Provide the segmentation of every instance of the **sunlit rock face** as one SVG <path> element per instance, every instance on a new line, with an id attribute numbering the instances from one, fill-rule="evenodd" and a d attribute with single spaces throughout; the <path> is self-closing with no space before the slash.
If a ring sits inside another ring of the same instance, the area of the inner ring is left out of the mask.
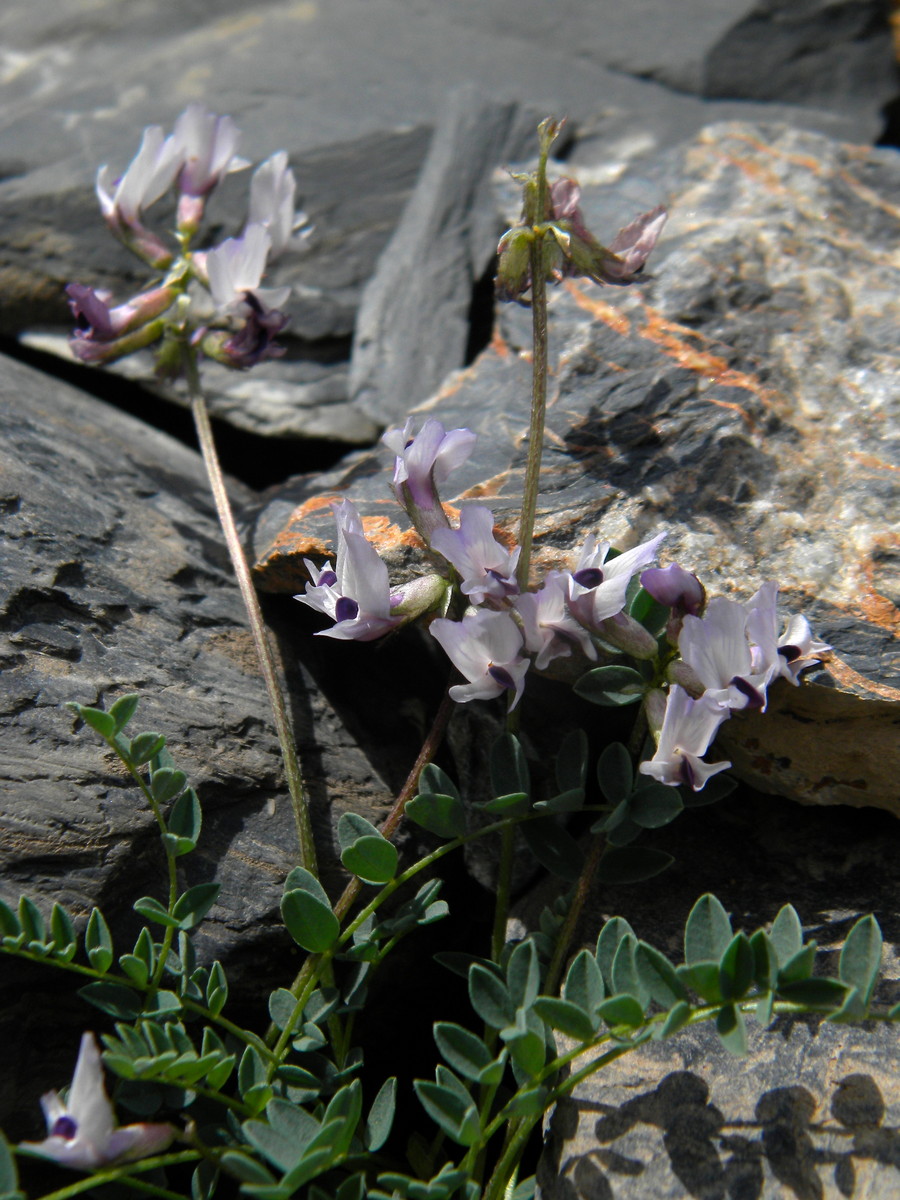
<path id="1" fill-rule="evenodd" d="M 738 717 L 723 728 L 723 740 L 742 774 L 762 788 L 818 803 L 876 804 L 896 810 L 900 681 L 900 359 L 895 333 L 900 315 L 900 271 L 896 258 L 900 166 L 894 152 L 859 148 L 781 126 L 712 125 L 682 147 L 648 160 L 580 170 L 585 218 L 591 229 L 608 238 L 635 213 L 663 199 L 672 214 L 643 286 L 621 291 L 574 280 L 555 290 L 550 305 L 553 369 L 533 571 L 569 563 L 588 531 L 625 549 L 666 528 L 665 561 L 676 561 L 701 576 L 709 591 L 747 599 L 766 578 L 779 581 L 784 611 L 803 611 L 836 654 L 812 687 L 775 689 L 773 702 L 784 718 Z M 499 311 L 493 342 L 470 369 L 453 374 L 419 411 L 480 434 L 472 457 L 454 476 L 449 504 L 486 503 L 514 535 L 525 460 L 530 386 L 528 310 L 506 305 Z M 295 590 L 303 581 L 301 555 L 324 551 L 332 534 L 326 496 L 348 492 L 361 507 L 369 533 L 398 570 L 414 561 L 414 540 L 389 492 L 389 453 L 379 450 L 350 458 L 329 475 L 299 479 L 273 498 L 257 523 L 260 583 L 274 590 Z M 500 200 L 514 216 L 512 187 L 500 180 Z M 854 735 L 834 737 L 846 720 Z"/>

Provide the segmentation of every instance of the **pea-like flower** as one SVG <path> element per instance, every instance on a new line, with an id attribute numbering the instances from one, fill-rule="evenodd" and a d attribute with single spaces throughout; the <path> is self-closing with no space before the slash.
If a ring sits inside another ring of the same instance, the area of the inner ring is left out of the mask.
<path id="1" fill-rule="evenodd" d="M 783 677 L 796 686 L 801 672 L 818 661 L 831 650 L 831 646 L 814 638 L 807 620 L 801 615 L 790 615 L 786 628 L 779 637 L 778 631 L 779 625 L 776 608 L 778 584 L 770 580 L 762 585 L 746 606 L 748 611 L 747 628 L 753 658 L 757 668 L 769 670 L 772 678 Z"/>
<path id="2" fill-rule="evenodd" d="M 256 224 L 265 227 L 271 239 L 270 258 L 276 258 L 290 245 L 294 232 L 304 220 L 304 214 L 295 212 L 296 182 L 285 151 L 279 151 L 258 166 L 251 177 L 247 226 Z"/>
<path id="3" fill-rule="evenodd" d="M 522 655 L 523 636 L 512 617 L 502 612 L 480 609 L 467 613 L 460 622 L 441 618 L 431 622 L 430 629 L 457 669 L 471 682 L 450 687 L 449 694 L 454 701 L 465 702 L 477 699 L 491 699 L 509 691 L 513 693 L 510 709 L 516 706 L 521 696 L 529 663 Z"/>
<path id="4" fill-rule="evenodd" d="M 88 1171 L 110 1164 L 133 1161 L 165 1150 L 177 1134 L 172 1125 L 143 1123 L 116 1127 L 113 1109 L 105 1091 L 100 1053 L 93 1033 L 83 1033 L 75 1070 L 66 1101 L 62 1101 L 57 1091 L 50 1091 L 40 1098 L 47 1125 L 48 1135 L 41 1143 L 23 1142 L 21 1148 L 73 1169 Z"/>
<path id="5" fill-rule="evenodd" d="M 442 423 L 434 418 L 427 418 L 417 435 L 412 436 L 413 421 L 410 417 L 403 429 L 390 429 L 383 435 L 382 442 L 396 454 L 392 487 L 399 502 L 407 511 L 416 528 L 430 542 L 432 532 L 439 526 L 449 527 L 436 489 L 453 471 L 468 459 L 474 447 L 477 435 L 465 428 L 446 431 Z"/>
<path id="6" fill-rule="evenodd" d="M 295 596 L 297 600 L 329 616 L 335 623 L 333 628 L 319 631 L 319 635 L 345 640 L 373 641 L 402 622 L 403 617 L 392 615 L 392 601 L 387 568 L 374 547 L 365 537 L 360 516 L 352 502 L 345 500 L 332 506 L 338 527 L 336 560 L 334 566 L 318 567 L 311 560 L 304 560 L 311 579 L 304 594 Z"/>
<path id="7" fill-rule="evenodd" d="M 569 613 L 585 628 L 603 633 L 603 623 L 621 613 L 625 606 L 628 584 L 635 573 L 652 562 L 665 536 L 664 532 L 632 549 L 611 558 L 609 542 L 599 543 L 592 534 L 586 540 L 576 570 L 566 577 Z"/>
<path id="8" fill-rule="evenodd" d="M 525 646 L 529 653 L 536 655 L 535 667 L 542 671 L 554 658 L 571 656 L 573 647 L 579 647 L 586 656 L 594 661 L 598 656 L 588 631 L 569 615 L 566 603 L 566 584 L 563 572 L 551 571 L 539 591 L 522 593 L 512 601 L 522 620 L 525 638 Z"/>
<path id="9" fill-rule="evenodd" d="M 496 540 L 493 534 L 493 515 L 487 507 L 469 506 L 461 510 L 459 529 L 436 528 L 432 535 L 431 546 L 451 563 L 461 577 L 461 589 L 473 605 L 483 604 L 488 599 L 501 601 L 519 591 L 514 572 L 521 551 L 518 546 L 511 550 Z"/>
<path id="10" fill-rule="evenodd" d="M 653 758 L 640 764 L 639 771 L 671 786 L 686 785 L 699 792 L 711 776 L 730 767 L 731 763 L 726 761 L 711 764 L 701 761 L 720 724 L 729 717 L 729 710 L 716 702 L 708 693 L 694 700 L 679 685 L 673 685 L 669 691 L 663 722 L 656 751 Z"/>
<path id="11" fill-rule="evenodd" d="M 708 605 L 703 618 L 686 615 L 678 642 L 683 662 L 691 669 L 711 697 L 719 704 L 733 709 L 754 708 L 764 711 L 766 706 L 766 687 L 778 669 L 774 661 L 757 646 L 752 647 L 747 624 L 754 610 L 724 597 L 715 597 Z"/>

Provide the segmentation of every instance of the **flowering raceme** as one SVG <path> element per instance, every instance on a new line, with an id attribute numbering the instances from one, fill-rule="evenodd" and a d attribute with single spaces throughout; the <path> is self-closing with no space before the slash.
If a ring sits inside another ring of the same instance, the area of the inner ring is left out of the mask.
<path id="1" fill-rule="evenodd" d="M 218 117 L 194 103 L 181 114 L 168 138 L 158 126 L 147 128 L 137 155 L 119 180 L 105 166 L 97 176 L 97 193 L 104 219 L 113 234 L 148 265 L 166 273 L 162 281 L 120 305 L 111 306 L 110 297 L 74 283 L 66 289 L 79 326 L 69 341 L 75 357 L 90 363 L 107 363 L 158 342 L 161 346 L 156 363 L 161 374 L 173 374 L 182 367 L 178 346 L 188 346 L 232 368 L 243 369 L 284 352 L 275 339 L 288 322 L 282 310 L 291 289 L 270 289 L 260 286 L 268 262 L 293 244 L 292 235 L 303 215 L 295 213 L 295 180 L 281 151 L 259 166 L 251 178 L 248 220 L 241 234 L 207 250 L 194 250 L 189 246 L 200 225 L 206 200 L 225 175 L 249 165 L 236 154 L 240 134 L 230 117 Z M 178 255 L 143 224 L 143 212 L 174 187 L 178 192 L 176 239 L 181 247 Z"/>

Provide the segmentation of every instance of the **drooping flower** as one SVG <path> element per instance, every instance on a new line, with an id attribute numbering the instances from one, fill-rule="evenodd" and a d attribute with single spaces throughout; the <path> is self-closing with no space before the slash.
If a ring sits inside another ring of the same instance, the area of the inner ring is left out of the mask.
<path id="1" fill-rule="evenodd" d="M 304 560 L 311 577 L 304 594 L 295 596 L 297 600 L 329 616 L 335 623 L 334 628 L 318 631 L 317 635 L 346 640 L 372 641 L 401 623 L 402 618 L 391 613 L 392 601 L 387 568 L 374 547 L 365 537 L 360 516 L 352 502 L 345 500 L 332 505 L 338 528 L 336 560 L 334 566 L 318 567 L 309 560 Z"/>
<path id="2" fill-rule="evenodd" d="M 469 506 L 461 510 L 459 527 L 455 529 L 440 527 L 433 530 L 431 546 L 452 564 L 462 579 L 460 588 L 473 605 L 483 604 L 487 599 L 503 600 L 519 591 L 515 571 L 520 551 L 519 547 L 510 550 L 495 539 L 493 533 L 493 513 L 483 506 Z"/>
<path id="3" fill-rule="evenodd" d="M 572 616 L 587 629 L 602 633 L 604 621 L 614 617 L 624 609 L 629 582 L 635 573 L 652 562 L 665 536 L 664 532 L 617 556 L 609 557 L 611 546 L 606 542 L 600 544 L 592 534 L 586 540 L 576 570 L 566 577 L 568 608 Z"/>
<path id="4" fill-rule="evenodd" d="M 181 195 L 178 203 L 177 222 L 179 230 L 184 233 L 196 232 L 202 218 L 206 198 L 227 174 L 247 167 L 249 163 L 235 154 L 241 134 L 230 116 L 218 116 L 205 110 L 201 103 L 191 103 L 176 120 L 171 140 L 174 152 L 178 160 L 177 183 Z"/>
<path id="5" fill-rule="evenodd" d="M 287 301 L 291 288 L 263 289 L 260 285 L 264 274 L 271 245 L 271 236 L 262 225 L 255 224 L 247 227 L 240 237 L 227 239 L 205 255 L 205 268 L 214 305 L 218 314 L 223 315 L 239 311 L 246 302 L 249 292 L 265 310 L 278 309 Z"/>
<path id="6" fill-rule="evenodd" d="M 78 323 L 69 341 L 73 353 L 84 362 L 106 362 L 150 344 L 161 334 L 162 326 L 155 321 L 175 302 L 177 290 L 170 287 L 160 287 L 139 294 L 123 304 L 114 307 L 110 305 L 111 294 L 74 283 L 66 287 L 70 307 Z M 137 338 L 127 335 L 140 334 Z"/>
<path id="7" fill-rule="evenodd" d="M 477 435 L 465 428 L 446 432 L 442 423 L 434 418 L 427 418 L 417 435 L 412 436 L 413 421 L 411 417 L 402 429 L 390 429 L 383 435 L 382 441 L 396 455 L 393 479 L 393 487 L 399 503 L 405 508 L 417 529 L 430 541 L 430 534 L 439 526 L 449 527 L 436 489 L 453 471 L 468 459 L 474 447 Z"/>
<path id="8" fill-rule="evenodd" d="M 296 184 L 294 175 L 288 164 L 287 152 L 279 151 L 258 166 L 251 177 L 247 226 L 261 225 L 268 231 L 271 241 L 270 257 L 275 258 L 289 246 L 294 232 L 303 219 L 303 214 L 298 214 L 295 209 Z"/>
<path id="9" fill-rule="evenodd" d="M 160 126 L 153 126 L 145 129 L 139 151 L 122 176 L 114 178 L 109 167 L 105 165 L 99 169 L 96 180 L 96 192 L 104 219 L 112 233 L 146 261 L 158 268 L 168 267 L 172 260 L 172 253 L 161 241 L 143 227 L 140 219 L 143 211 L 160 198 L 173 184 L 181 163 L 177 149 L 171 139 L 166 139 Z"/>
<path id="10" fill-rule="evenodd" d="M 768 670 L 772 678 L 782 676 L 795 686 L 799 684 L 799 675 L 806 668 L 813 665 L 833 648 L 829 645 L 814 638 L 808 623 L 802 615 L 792 615 L 783 633 L 779 636 L 777 610 L 778 584 L 770 580 L 761 586 L 745 607 L 748 611 L 747 628 L 754 664 L 758 670 Z"/>
<path id="11" fill-rule="evenodd" d="M 550 188 L 551 219 L 554 233 L 563 255 L 562 275 L 587 276 L 599 284 L 626 285 L 633 282 L 642 270 L 660 235 L 667 219 L 665 207 L 659 206 L 637 217 L 620 230 L 608 247 L 601 244 L 586 227 L 580 207 L 581 190 L 574 180 L 562 178 L 555 181 Z"/>
<path id="12" fill-rule="evenodd" d="M 513 693 L 510 709 L 516 706 L 521 696 L 529 663 L 522 655 L 523 637 L 514 620 L 507 613 L 480 609 L 467 613 L 459 622 L 446 619 L 433 620 L 429 628 L 455 666 L 471 682 L 450 687 L 449 696 L 459 702 L 494 698 L 508 691 Z"/>
<path id="13" fill-rule="evenodd" d="M 673 563 L 663 568 L 650 568 L 642 573 L 640 578 L 641 586 L 658 602 L 672 609 L 679 615 L 700 615 L 706 602 L 706 590 L 696 575 Z"/>
<path id="14" fill-rule="evenodd" d="M 700 681 L 713 700 L 726 707 L 735 709 L 754 708 L 764 711 L 766 706 L 766 687 L 777 670 L 777 665 L 766 655 L 752 652 L 748 631 L 748 620 L 752 612 L 739 603 L 723 597 L 717 597 L 710 601 L 702 618 L 687 615 L 684 620 L 678 643 L 682 659 Z"/>
<path id="15" fill-rule="evenodd" d="M 40 1143 L 24 1142 L 22 1148 L 70 1168 L 89 1171 L 108 1164 L 133 1161 L 165 1150 L 177 1134 L 172 1125 L 140 1123 L 117 1128 L 112 1106 L 106 1094 L 99 1050 L 93 1034 L 88 1032 L 82 1036 L 77 1063 L 66 1101 L 62 1101 L 56 1090 L 42 1095 L 41 1104 L 47 1124 L 48 1136 Z"/>
<path id="16" fill-rule="evenodd" d="M 589 659 L 597 659 L 597 651 L 586 629 L 569 615 L 566 603 L 567 592 L 565 578 L 561 572 L 551 570 L 538 592 L 523 592 L 512 602 L 522 618 L 526 650 L 536 656 L 535 667 L 542 671 L 554 658 L 571 656 L 573 647 L 578 646 Z"/>
<path id="17" fill-rule="evenodd" d="M 685 784 L 698 792 L 711 776 L 731 766 L 730 761 L 708 764 L 702 760 L 720 724 L 730 716 L 729 711 L 706 693 L 695 701 L 679 685 L 673 685 L 669 691 L 663 722 L 655 754 L 651 759 L 640 764 L 639 771 L 671 786 Z"/>

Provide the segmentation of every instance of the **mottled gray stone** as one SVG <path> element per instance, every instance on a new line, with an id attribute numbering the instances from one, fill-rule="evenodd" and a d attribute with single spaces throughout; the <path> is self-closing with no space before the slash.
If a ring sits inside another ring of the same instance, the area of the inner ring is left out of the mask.
<path id="1" fill-rule="evenodd" d="M 765 578 L 779 580 L 785 609 L 805 612 L 836 653 L 818 687 L 782 690 L 779 706 L 799 705 L 791 725 L 796 754 L 786 750 L 773 719 L 736 717 L 723 728 L 723 738 L 758 786 L 818 803 L 875 804 L 898 811 L 900 660 L 897 569 L 900 365 L 895 336 L 900 279 L 895 258 L 900 164 L 894 152 L 851 147 L 782 127 L 727 125 L 707 129 L 692 143 L 653 162 L 623 163 L 619 173 L 581 171 L 586 221 L 602 237 L 663 197 L 672 213 L 644 285 L 624 291 L 575 280 L 554 291 L 549 305 L 553 370 L 535 544 L 535 572 L 570 562 L 587 532 L 596 531 L 623 550 L 664 528 L 669 532 L 663 556 L 698 572 L 710 590 L 747 598 Z M 530 314 L 514 305 L 501 308 L 495 340 L 470 369 L 454 374 L 418 412 L 480 433 L 474 455 L 450 480 L 445 501 L 489 503 L 502 527 L 515 533 L 528 427 Z M 302 478 L 274 495 L 256 527 L 262 586 L 296 592 L 303 584 L 302 555 L 324 552 L 334 532 L 327 496 L 346 493 L 359 503 L 370 533 L 397 570 L 411 569 L 415 544 L 387 486 L 391 455 L 380 449 L 350 458 L 325 476 Z M 853 741 L 833 737 L 856 697 Z"/>
<path id="2" fill-rule="evenodd" d="M 196 940 L 201 957 L 223 959 L 240 994 L 290 976 L 290 944 L 276 923 L 283 878 L 297 860 L 297 844 L 279 754 L 249 632 L 197 455 L 155 430 L 9 360 L 0 360 L 0 550 L 3 583 L 0 610 L 0 896 L 13 905 L 24 891 L 47 913 L 57 900 L 81 923 L 96 903 L 108 914 L 122 950 L 137 931 L 129 905 L 141 894 L 159 895 L 164 871 L 154 819 L 101 741 L 63 707 L 66 701 L 105 705 L 127 691 L 142 695 L 136 728 L 165 732 L 173 755 L 197 790 L 206 815 L 198 851 L 183 861 L 186 883 L 216 880 L 222 892 Z M 377 821 L 386 814 L 397 779 L 416 756 L 415 733 L 393 714 L 390 750 L 375 718 L 367 723 L 376 748 L 361 750 L 343 717 L 315 684 L 317 643 L 290 630 L 276 604 L 272 617 L 288 666 L 292 708 L 326 883 L 340 887 L 331 823 L 348 807 Z M 0 981 L 0 1031 L 5 1049 L 0 1095 L 3 1118 L 47 1082 L 47 1049 L 65 1028 L 83 1027 L 86 1010 L 80 1002 L 63 1005 L 50 987 L 65 988 L 58 974 L 4 958 Z M 249 493 L 235 486 L 234 499 L 245 504 Z"/>
<path id="3" fill-rule="evenodd" d="M 304 254 L 285 256 L 271 282 L 295 284 L 286 358 L 272 367 L 272 394 L 217 380 L 210 407 L 239 428 L 279 437 L 316 437 L 361 444 L 373 436 L 372 419 L 348 404 L 345 383 L 350 340 L 361 293 L 416 181 L 432 129 L 446 112 L 452 90 L 468 82 L 503 104 L 521 100 L 545 112 L 568 113 L 595 153 L 614 160 L 622 151 L 643 156 L 690 136 L 711 119 L 772 117 L 853 140 L 870 141 L 880 130 L 881 91 L 872 92 L 868 106 L 848 108 L 834 71 L 825 76 L 835 86 L 816 95 L 817 107 L 701 99 L 682 90 L 697 86 L 711 44 L 747 15 L 749 4 L 736 0 L 692 0 L 689 6 L 642 0 L 640 10 L 571 0 L 557 9 L 531 3 L 522 14 L 509 0 L 473 5 L 470 0 L 333 0 L 327 5 L 298 0 L 256 5 L 250 13 L 236 5 L 120 4 L 107 1 L 61 7 L 53 0 L 32 4 L 10 0 L 0 17 L 4 54 L 0 86 L 0 333 L 11 336 L 65 333 L 69 320 L 63 289 L 73 278 L 124 298 L 146 282 L 140 266 L 110 240 L 99 219 L 91 185 L 101 162 L 121 169 L 135 153 L 141 128 L 154 122 L 167 126 L 192 99 L 233 115 L 244 134 L 243 150 L 256 161 L 280 147 L 288 151 L 314 231 Z M 215 238 L 241 227 L 246 177 L 237 176 L 210 208 Z M 668 62 L 676 92 L 654 80 Z"/>
<path id="4" fill-rule="evenodd" d="M 383 425 L 401 422 L 412 408 L 434 392 L 451 370 L 464 366 L 470 331 L 470 311 L 474 288 L 493 260 L 502 228 L 491 185 L 492 172 L 501 164 L 531 153 L 540 116 L 533 110 L 486 100 L 471 89 L 457 91 L 439 123 L 416 187 L 364 293 L 358 316 L 350 374 L 350 396 L 368 416 Z"/>

